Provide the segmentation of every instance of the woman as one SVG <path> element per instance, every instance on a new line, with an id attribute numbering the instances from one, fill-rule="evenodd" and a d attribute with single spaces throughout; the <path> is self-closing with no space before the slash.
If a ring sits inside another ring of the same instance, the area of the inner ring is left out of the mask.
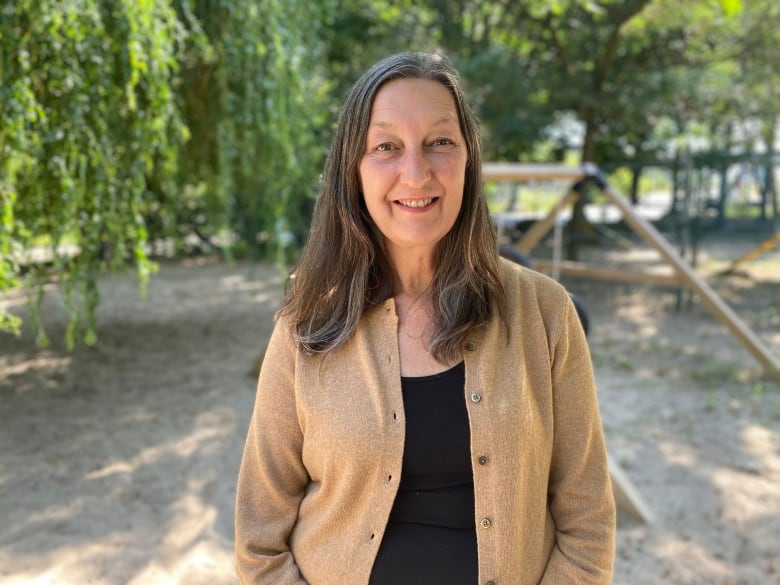
<path id="1" fill-rule="evenodd" d="M 259 378 L 256 402 L 239 475 L 236 516 L 237 567 L 240 583 L 332 585 L 437 584 L 457 585 L 598 584 L 610 582 L 614 549 L 615 513 L 589 354 L 582 329 L 566 291 L 551 279 L 500 259 L 481 184 L 478 127 L 464 100 L 456 74 L 439 55 L 411 53 L 391 56 L 374 66 L 355 84 L 345 103 L 330 150 L 310 235 L 279 314 Z"/>

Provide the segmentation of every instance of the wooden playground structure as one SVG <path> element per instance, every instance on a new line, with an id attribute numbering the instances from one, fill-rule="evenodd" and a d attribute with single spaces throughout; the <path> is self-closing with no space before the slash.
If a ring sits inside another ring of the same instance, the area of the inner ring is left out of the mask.
<path id="1" fill-rule="evenodd" d="M 584 263 L 565 261 L 556 256 L 552 263 L 534 262 L 539 269 L 556 277 L 559 273 L 594 278 L 627 282 L 641 282 L 666 286 L 685 287 L 694 293 L 711 314 L 725 325 L 759 362 L 770 377 L 780 380 L 780 361 L 737 314 L 695 271 L 654 226 L 636 212 L 628 201 L 610 185 L 598 167 L 588 163 L 579 167 L 543 164 L 483 163 L 483 178 L 485 182 L 567 181 L 570 185 L 547 214 L 536 221 L 525 231 L 514 246 L 526 256 L 554 227 L 559 214 L 578 200 L 586 184 L 592 184 L 600 190 L 609 202 L 619 210 L 626 224 L 647 244 L 654 249 L 672 270 L 667 274 L 654 274 L 591 266 Z M 652 522 L 652 514 L 638 492 L 616 463 L 610 458 L 610 470 L 617 507 L 642 522 Z M 780 235 L 776 235 L 735 261 L 730 268 L 735 269 L 740 265 L 773 248 L 780 243 Z"/>
<path id="2" fill-rule="evenodd" d="M 629 202 L 611 186 L 597 167 L 587 163 L 579 167 L 556 165 L 501 163 L 484 163 L 483 168 L 484 181 L 544 181 L 563 180 L 570 181 L 571 185 L 548 214 L 534 223 L 515 245 L 522 253 L 528 254 L 553 227 L 559 214 L 579 199 L 583 183 L 591 182 L 602 192 L 609 202 L 619 209 L 627 225 L 652 248 L 656 250 L 673 272 L 666 274 L 654 274 L 628 271 L 592 266 L 579 262 L 558 261 L 556 269 L 562 273 L 588 277 L 627 282 L 639 282 L 686 287 L 696 294 L 714 317 L 723 323 L 760 363 L 770 377 L 780 380 L 780 361 L 732 309 L 696 272 L 652 224 L 636 213 Z M 763 252 L 764 248 L 776 246 L 779 237 L 775 236 L 737 261 L 737 265 Z M 549 264 L 536 262 L 540 269 L 547 271 L 551 268 Z"/>
<path id="3" fill-rule="evenodd" d="M 766 253 L 780 246 L 780 232 L 775 232 L 772 236 L 732 262 L 727 268 L 718 273 L 720 275 L 726 275 L 738 273 L 742 265 L 753 260 Z"/>

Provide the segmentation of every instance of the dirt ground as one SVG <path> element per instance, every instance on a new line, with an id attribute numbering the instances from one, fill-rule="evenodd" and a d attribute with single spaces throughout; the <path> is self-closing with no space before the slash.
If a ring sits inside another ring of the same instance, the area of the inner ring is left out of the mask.
<path id="1" fill-rule="evenodd" d="M 237 469 L 254 396 L 254 379 L 249 373 L 271 330 L 271 316 L 281 297 L 281 277 L 271 265 L 225 264 L 211 258 L 163 263 L 142 300 L 133 275 L 115 275 L 101 280 L 99 345 L 68 352 L 61 347 L 66 323 L 56 285 L 50 287 L 43 316 L 53 343 L 48 350 L 37 350 L 29 330 L 20 338 L 0 334 L 0 581 L 2 585 L 228 584 L 234 582 L 232 551 L 233 503 Z M 583 300 L 592 321 L 591 343 L 609 451 L 654 517 L 651 524 L 640 523 L 621 509 L 614 584 L 763 585 L 780 582 L 780 387 L 763 376 L 757 360 L 697 302 L 684 298 L 678 311 L 676 290 L 642 285 L 569 278 L 563 282 Z M 780 258 L 777 250 L 746 266 L 749 275 L 717 278 L 711 275 L 754 245 L 756 241 L 732 238 L 726 242 L 702 244 L 698 270 L 775 354 L 780 357 Z M 654 254 L 600 249 L 589 252 L 591 259 L 607 265 L 655 266 Z M 18 293 L 0 297 L 1 303 L 24 316 L 24 298 Z"/>

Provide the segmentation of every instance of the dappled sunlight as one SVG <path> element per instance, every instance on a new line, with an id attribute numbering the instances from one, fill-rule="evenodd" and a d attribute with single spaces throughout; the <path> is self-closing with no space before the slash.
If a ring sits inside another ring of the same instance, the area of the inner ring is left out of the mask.
<path id="1" fill-rule="evenodd" d="M 44 549 L 24 557 L 0 550 L 0 566 L 15 566 L 13 577 L 7 577 L 0 571 L 2 585 L 34 585 L 73 584 L 114 585 L 121 583 L 140 585 L 167 585 L 173 583 L 185 583 L 192 585 L 221 583 L 226 584 L 234 582 L 232 543 L 216 534 L 213 527 L 217 512 L 215 506 L 206 506 L 194 494 L 186 494 L 161 515 L 159 528 L 149 532 L 117 532 L 70 545 L 66 544 L 64 538 L 60 547 Z M 172 516 L 171 520 L 165 522 L 165 516 Z"/>
<path id="2" fill-rule="evenodd" d="M 0 384 L 9 388 L 16 394 L 21 394 L 46 390 L 50 391 L 59 389 L 63 378 L 72 364 L 73 357 L 69 355 L 59 356 L 46 352 L 42 352 L 32 356 L 21 354 L 13 354 L 0 357 Z"/>
<path id="3" fill-rule="evenodd" d="M 776 433 L 764 426 L 756 424 L 748 424 L 742 431 L 742 449 L 753 456 L 760 460 L 768 471 L 780 474 L 780 441 Z"/>
<path id="4" fill-rule="evenodd" d="M 115 582 L 103 575 L 99 565 L 92 562 L 95 558 L 108 558 L 121 554 L 123 549 L 129 543 L 117 537 L 102 539 L 98 542 L 73 546 L 64 546 L 51 552 L 41 551 L 27 562 L 0 551 L 0 566 L 8 566 L 12 564 L 15 568 L 13 576 L 9 577 L 3 576 L 3 585 L 52 585 L 64 583 L 75 584 L 114 585 Z"/>
<path id="5" fill-rule="evenodd" d="M 674 581 L 678 583 L 704 584 L 729 583 L 728 579 L 733 576 L 734 572 L 733 568 L 727 560 L 713 553 L 695 540 L 674 535 L 668 534 L 656 543 L 652 552 L 659 559 L 674 567 L 673 574 L 669 574 L 668 577 L 674 577 Z"/>
<path id="6" fill-rule="evenodd" d="M 208 493 L 208 483 L 220 479 L 215 477 L 198 477 L 188 482 L 182 495 L 168 506 L 170 520 L 160 534 L 159 542 L 155 553 L 149 563 L 139 571 L 129 584 L 168 583 L 172 582 L 193 584 L 198 583 L 230 582 L 234 576 L 232 568 L 233 551 L 232 542 L 216 534 L 215 526 L 219 512 L 213 502 L 205 502 L 201 494 Z"/>
<path id="7" fill-rule="evenodd" d="M 220 291 L 237 292 L 252 292 L 263 291 L 270 288 L 278 290 L 281 281 L 278 277 L 272 281 L 269 279 L 262 279 L 254 280 L 248 279 L 243 275 L 231 275 L 220 278 L 218 287 Z"/>
<path id="8" fill-rule="evenodd" d="M 29 373 L 36 370 L 52 372 L 61 372 L 66 370 L 70 365 L 72 361 L 72 356 L 56 356 L 40 354 L 32 357 L 26 356 L 20 356 L 16 358 L 13 356 L 0 357 L 0 380 Z"/>
<path id="9" fill-rule="evenodd" d="M 15 309 L 20 310 L 24 310 L 27 306 L 29 299 L 27 290 L 24 287 L 20 286 L 16 288 L 4 291 L 0 291 L 0 310 L 10 310 Z M 58 284 L 50 282 L 42 285 L 42 289 L 45 295 L 49 295 L 56 294 L 59 288 Z"/>
<path id="10" fill-rule="evenodd" d="M 202 535 L 213 527 L 217 516 L 217 511 L 213 505 L 207 505 L 195 494 L 200 492 L 200 489 L 195 489 L 193 494 L 189 491 L 170 506 L 173 518 L 169 524 L 169 530 L 160 543 L 166 555 L 171 554 L 178 556 L 183 550 L 189 550 Z"/>
<path id="11" fill-rule="evenodd" d="M 233 556 L 232 543 L 211 539 L 206 539 L 196 542 L 186 550 L 173 551 L 167 555 L 165 560 L 151 560 L 132 580 L 128 581 L 128 585 L 143 585 L 179 583 L 190 585 L 213 585 L 217 583 L 233 583 L 235 579 L 235 573 L 233 567 Z"/>
<path id="12" fill-rule="evenodd" d="M 218 405 L 198 412 L 191 420 L 191 428 L 183 434 L 173 434 L 162 441 L 149 434 L 145 446 L 134 455 L 123 459 L 111 458 L 77 478 L 65 468 L 62 478 L 48 489 L 55 496 L 48 505 L 17 514 L 13 526 L 6 525 L 5 543 L 0 548 L 0 575 L 5 573 L 4 567 L 14 567 L 15 580 L 3 584 L 55 583 L 111 585 L 118 583 L 157 584 L 179 583 L 198 584 L 230 583 L 232 575 L 232 543 L 224 535 L 224 524 L 232 524 L 232 518 L 223 518 L 227 511 L 218 507 L 214 499 L 224 483 L 230 487 L 235 469 L 227 479 L 215 463 L 225 458 L 225 448 L 231 459 L 239 456 L 234 410 Z M 40 475 L 40 482 L 53 483 Z M 144 411 L 138 411 L 133 416 L 144 416 Z M 160 484 L 166 476 L 170 481 Z"/>
<path id="13" fill-rule="evenodd" d="M 0 294 L 0 310 L 9 311 L 16 309 L 25 307 L 27 303 L 27 298 L 23 291 L 17 289 L 6 293 Z"/>
<path id="14" fill-rule="evenodd" d="M 668 464 L 684 467 L 693 467 L 697 465 L 697 454 L 695 450 L 686 445 L 681 444 L 678 442 L 673 442 L 665 441 L 658 444 L 658 449 Z"/>
<path id="15" fill-rule="evenodd" d="M 192 310 L 200 310 L 206 305 L 222 305 L 232 303 L 272 303 L 280 301 L 282 288 L 281 279 L 276 272 L 272 271 L 265 265 L 254 274 L 251 267 L 243 267 L 246 273 L 225 275 L 214 275 L 217 284 L 205 284 L 193 288 L 186 286 L 174 287 L 158 294 L 176 297 L 177 306 L 174 311 L 181 313 Z"/>
<path id="16" fill-rule="evenodd" d="M 30 513 L 25 522 L 26 528 L 38 525 L 40 526 L 49 525 L 60 525 L 78 515 L 82 508 L 78 501 L 71 500 L 60 504 L 49 506 L 43 509 Z M 5 527 L 13 530 L 13 527 Z"/>
<path id="17" fill-rule="evenodd" d="M 282 297 L 279 291 L 270 292 L 260 293 L 252 296 L 251 299 L 253 303 L 262 304 L 269 303 L 273 304 L 275 303 L 277 304 L 281 302 Z"/>
<path id="18" fill-rule="evenodd" d="M 102 479 L 116 474 L 131 473 L 137 471 L 140 467 L 159 463 L 171 455 L 182 458 L 191 457 L 199 452 L 208 451 L 210 445 L 214 445 L 218 441 L 232 434 L 235 430 L 230 412 L 225 409 L 221 412 L 210 412 L 199 415 L 195 430 L 186 436 L 144 449 L 129 459 L 108 461 L 103 467 L 89 472 L 84 477 L 87 481 Z"/>
<path id="19" fill-rule="evenodd" d="M 723 494 L 723 516 L 725 520 L 741 525 L 752 525 L 754 530 L 759 530 L 759 525 L 762 519 L 780 517 L 780 493 L 777 493 L 777 484 L 780 479 L 780 451 L 776 434 L 766 428 L 756 424 L 748 424 L 740 432 L 741 442 L 734 447 L 739 449 L 740 457 L 733 465 L 721 468 L 711 473 L 713 483 Z M 732 488 L 737 482 L 742 488 L 736 491 Z"/>
<path id="20" fill-rule="evenodd" d="M 654 319 L 649 313 L 641 316 L 635 315 L 633 316 L 633 320 L 636 326 L 638 335 L 646 337 L 650 337 L 658 334 L 658 324 L 657 319 Z"/>
<path id="21" fill-rule="evenodd" d="M 142 585 L 153 583 L 182 583 L 195 584 L 200 583 L 231 582 L 234 576 L 232 567 L 233 551 L 232 542 L 218 535 L 214 530 L 219 512 L 214 504 L 205 502 L 201 494 L 208 490 L 207 483 L 218 478 L 198 478 L 189 481 L 182 495 L 168 506 L 167 515 L 170 519 L 159 532 L 159 537 L 150 559 L 128 583 Z"/>
<path id="22" fill-rule="evenodd" d="M 632 366 L 632 369 L 631 369 L 633 377 L 637 379 L 637 381 L 648 381 L 655 380 L 658 374 L 658 368 L 655 366 L 640 366 Z"/>
<path id="23" fill-rule="evenodd" d="M 725 468 L 714 471 L 709 474 L 713 483 L 721 493 L 723 498 L 722 516 L 725 521 L 740 526 L 752 526 L 751 530 L 758 532 L 757 522 L 767 518 L 777 518 L 780 514 L 780 497 L 777 493 L 777 485 L 776 480 L 772 480 L 755 473 L 750 473 L 740 469 L 729 469 Z M 740 490 L 732 489 L 736 482 L 741 486 Z M 779 543 L 780 535 L 775 535 Z"/>

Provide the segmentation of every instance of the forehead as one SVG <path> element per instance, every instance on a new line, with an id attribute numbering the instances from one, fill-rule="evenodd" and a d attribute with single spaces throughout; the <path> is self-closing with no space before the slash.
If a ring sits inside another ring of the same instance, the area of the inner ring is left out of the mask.
<path id="1" fill-rule="evenodd" d="M 403 121 L 431 117 L 438 123 L 445 123 L 451 121 L 458 123 L 458 114 L 454 98 L 448 89 L 439 81 L 424 79 L 402 78 L 390 81 L 381 87 L 375 96 L 371 109 L 370 125 L 394 124 Z"/>

